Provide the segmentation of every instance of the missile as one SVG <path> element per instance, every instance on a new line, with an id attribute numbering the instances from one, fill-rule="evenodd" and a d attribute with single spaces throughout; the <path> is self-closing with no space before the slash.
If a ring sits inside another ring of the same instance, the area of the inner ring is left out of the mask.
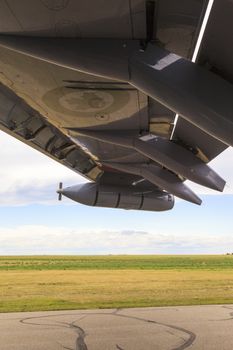
<path id="1" fill-rule="evenodd" d="M 129 209 L 152 211 L 164 211 L 172 209 L 174 205 L 174 198 L 171 194 L 157 190 L 144 193 L 136 190 L 132 186 L 131 188 L 120 186 L 107 186 L 96 183 L 87 183 L 85 184 L 81 184 L 64 188 L 60 186 L 57 192 L 59 196 L 63 195 L 70 199 L 85 205 L 101 207 Z"/>
<path id="2" fill-rule="evenodd" d="M 113 131 L 98 131 L 79 129 L 69 129 L 74 141 L 77 136 L 77 133 L 81 135 L 96 139 L 102 142 L 105 142 L 133 149 L 152 160 L 158 163 L 164 167 L 183 177 L 201 185 L 219 191 L 223 191 L 226 182 L 212 169 L 208 165 L 198 158 L 190 151 L 175 143 L 170 140 L 165 139 L 161 137 L 155 136 L 148 142 L 142 140 L 123 131 L 111 132 Z"/>
<path id="3" fill-rule="evenodd" d="M 14 51 L 22 53 L 44 61 L 74 70 L 102 77 L 126 82 L 158 101 L 207 133 L 228 145 L 233 146 L 233 85 L 224 79 L 202 67 L 153 43 L 142 46 L 141 41 L 137 40 L 106 39 L 96 38 L 85 39 L 73 38 L 56 38 L 10 35 L 1 34 L 0 39 L 0 45 Z"/>
<path id="4" fill-rule="evenodd" d="M 187 186 L 174 174 L 165 169 L 155 165 L 151 164 L 130 164 L 107 162 L 102 162 L 103 165 L 106 165 L 123 172 L 132 173 L 130 174 L 138 175 L 144 178 L 160 188 L 176 196 L 192 203 L 200 205 L 202 202 L 200 198 Z"/>

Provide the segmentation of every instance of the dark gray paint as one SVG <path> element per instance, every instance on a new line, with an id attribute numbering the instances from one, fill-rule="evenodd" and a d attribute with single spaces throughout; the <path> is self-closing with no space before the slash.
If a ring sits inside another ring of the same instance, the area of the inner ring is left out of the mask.
<path id="1" fill-rule="evenodd" d="M 217 75 L 222 77 L 229 82 L 233 84 L 233 53 L 231 45 L 233 38 L 232 24 L 233 4 L 232 0 L 215 0 L 212 8 L 206 31 L 205 32 L 202 43 L 198 60 L 199 64 L 202 65 Z"/>
<path id="2" fill-rule="evenodd" d="M 226 182 L 213 170 L 204 162 L 190 151 L 171 141 L 157 136 L 152 138 L 149 142 L 143 141 L 136 137 L 131 133 L 121 131 L 115 132 L 94 131 L 88 130 L 82 130 L 70 130 L 71 135 L 73 135 L 73 141 L 77 137 L 76 135 L 81 134 L 100 141 L 132 149 L 154 161 L 164 167 L 185 178 L 202 185 L 219 191 L 223 191 Z"/>
<path id="3" fill-rule="evenodd" d="M 154 184 L 160 188 L 162 188 L 166 191 L 174 195 L 183 199 L 199 205 L 202 203 L 201 199 L 190 189 L 184 183 L 179 177 L 173 174 L 169 171 L 156 165 L 149 163 L 150 164 L 144 163 L 129 163 L 131 164 L 113 162 L 115 163 L 108 162 L 106 163 L 102 162 L 102 164 L 118 170 L 123 172 L 127 172 L 133 174 L 138 175 Z"/>
<path id="4" fill-rule="evenodd" d="M 228 146 L 216 139 L 211 136 L 181 117 L 180 116 L 176 124 L 172 139 L 177 142 L 182 144 L 189 149 L 194 151 L 203 161 L 208 162 L 213 159 L 225 150 Z"/>
<path id="5" fill-rule="evenodd" d="M 155 45 L 149 44 L 145 50 L 140 47 L 140 41 L 97 39 L 69 39 L 39 38 L 8 36 L 0 36 L 0 45 L 8 48 L 48 62 L 72 69 L 102 77 L 128 82 L 186 119 L 212 136 L 229 145 L 233 145 L 233 122 L 232 118 L 233 112 L 233 86 L 225 80 L 193 63 Z"/>
<path id="6" fill-rule="evenodd" d="M 176 71 L 176 61 L 172 65 L 175 72 L 170 75 L 162 74 L 163 84 L 158 80 L 156 86 L 150 86 L 150 79 L 154 81 L 160 77 L 150 66 L 150 60 L 159 59 L 161 53 L 167 55 L 166 49 L 184 57 L 191 57 L 197 36 L 207 3 L 207 1 L 189 0 L 159 0 L 151 36 L 161 48 L 156 47 L 154 41 L 146 47 L 146 23 L 145 2 L 140 0 L 78 1 L 34 1 L 24 0 L 20 1 L 10 0 L 6 2 L 0 0 L 0 32 L 11 36 L 7 38 L 2 36 L 2 42 L 12 40 L 10 46 L 15 46 L 13 51 L 3 47 L 0 48 L 1 82 L 12 90 L 13 100 L 20 94 L 25 108 L 14 107 L 6 121 L 3 112 L 0 122 L 0 128 L 58 160 L 76 171 L 80 172 L 104 185 L 127 185 L 130 189 L 135 182 L 138 191 L 158 188 L 142 178 L 142 174 L 129 175 L 117 172 L 103 164 L 103 161 L 133 164 L 148 164 L 152 154 L 138 149 L 128 149 L 84 136 L 78 136 L 75 143 L 68 136 L 68 128 L 83 128 L 93 130 L 104 130 L 108 133 L 113 130 L 127 132 L 132 131 L 136 137 L 150 132 L 169 141 L 171 135 L 174 113 L 171 109 L 177 112 L 191 110 L 196 101 L 193 97 L 192 82 L 183 80 L 182 87 L 191 99 L 185 104 L 175 96 L 177 83 L 181 77 Z M 202 165 L 202 169 L 209 169 L 202 163 L 208 161 L 225 149 L 222 143 L 207 135 L 208 142 L 213 146 L 211 150 L 204 142 L 205 133 L 194 126 L 184 126 L 173 133 L 174 139 L 182 150 L 192 155 L 197 163 Z M 222 189 L 225 183 L 215 172 L 208 172 L 208 185 L 212 181 L 215 188 Z M 196 80 L 198 68 L 179 57 L 183 67 L 188 64 L 188 73 L 192 72 Z M 140 89 L 165 104 L 168 109 L 126 82 L 134 84 Z M 218 121 L 225 130 L 230 125 L 218 115 Z M 197 118 L 195 109 L 188 118 L 195 123 Z M 34 58 L 15 51 L 30 50 Z M 199 100 L 198 110 L 204 111 L 205 102 Z M 177 146 L 168 142 L 173 149 L 172 153 L 176 159 Z M 77 60 L 77 44 L 83 49 L 78 55 L 82 62 Z M 163 171 L 159 163 L 153 162 L 153 166 Z M 36 118 L 27 117 L 34 113 L 38 114 Z M 181 175 L 180 170 L 176 169 L 175 173 Z M 91 164 L 89 171 L 85 164 Z M 50 37 L 56 45 L 51 45 Z M 207 176 L 202 171 L 201 178 Z M 143 142 L 143 146 L 148 148 L 147 143 Z M 195 132 L 192 138 L 192 127 Z M 22 40 L 26 45 L 23 49 Z M 207 72 L 208 77 L 213 75 Z M 216 130 L 216 124 L 212 129 Z M 170 175 L 178 178 L 175 174 Z"/>
<path id="7" fill-rule="evenodd" d="M 139 193 L 136 188 L 131 187 L 109 186 L 93 183 L 89 183 L 82 185 L 84 184 L 68 187 L 63 189 L 59 189 L 57 192 L 73 200 L 83 204 L 92 206 L 103 207 L 127 209 L 143 210 L 152 211 L 163 211 L 172 209 L 174 205 L 174 197 L 171 195 L 164 192 L 160 192 L 156 190 L 144 193 L 140 191 Z"/>

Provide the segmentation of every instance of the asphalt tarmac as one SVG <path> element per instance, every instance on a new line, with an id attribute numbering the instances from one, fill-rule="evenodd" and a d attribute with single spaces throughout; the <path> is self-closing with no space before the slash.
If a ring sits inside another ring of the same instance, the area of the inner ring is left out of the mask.
<path id="1" fill-rule="evenodd" d="M 88 310 L 41 312 L 0 314 L 0 350 L 60 350 L 64 349 L 71 350 L 110 350 L 114 349 L 123 350 L 182 350 L 186 349 L 199 350 L 233 350 L 233 305 L 217 305 L 211 306 L 168 307 L 154 308 L 121 309 L 103 310 Z"/>

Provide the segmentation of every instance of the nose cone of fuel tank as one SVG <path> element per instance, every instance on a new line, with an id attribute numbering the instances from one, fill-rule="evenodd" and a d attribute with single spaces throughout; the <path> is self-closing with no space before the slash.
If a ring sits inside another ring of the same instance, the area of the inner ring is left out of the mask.
<path id="1" fill-rule="evenodd" d="M 80 184 L 64 188 L 61 192 L 62 194 L 70 199 L 85 205 L 94 206 L 97 194 L 96 184 L 94 183 L 87 183 L 85 184 Z"/>

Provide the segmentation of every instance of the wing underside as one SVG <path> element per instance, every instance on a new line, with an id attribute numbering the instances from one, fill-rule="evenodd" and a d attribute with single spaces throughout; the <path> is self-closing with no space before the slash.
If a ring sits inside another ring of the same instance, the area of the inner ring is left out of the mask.
<path id="1" fill-rule="evenodd" d="M 226 182 L 206 164 L 227 147 L 225 143 L 184 119 L 180 117 L 174 128 L 176 112 L 160 95 L 157 99 L 136 79 L 132 83 L 125 72 L 125 51 L 119 51 L 119 58 L 116 62 L 116 70 L 120 72 L 119 79 L 115 72 L 108 74 L 102 72 L 109 72 L 108 61 L 104 62 L 107 50 L 112 51 L 110 67 L 114 66 L 114 53 L 117 48 L 118 43 L 128 50 L 146 50 L 148 44 L 157 45 L 165 52 L 173 52 L 167 55 L 173 64 L 180 57 L 191 59 L 208 1 L 143 1 L 139 0 L 123 1 L 75 1 L 63 2 L 35 1 L 33 8 L 27 0 L 21 2 L 9 1 L 7 7 L 5 2 L 0 1 L 0 45 L 0 64 L 1 68 L 0 83 L 0 128 L 6 132 L 77 172 L 92 180 L 97 184 L 106 188 L 119 188 L 121 192 L 127 189 L 133 193 L 139 193 L 143 195 L 135 208 L 143 208 L 144 194 L 151 193 L 162 196 L 166 193 L 170 193 L 197 204 L 202 202 L 184 183 L 185 179 L 190 179 L 205 186 L 222 191 Z M 207 27 L 207 38 L 200 54 L 199 65 L 205 65 L 209 42 Z M 76 68 L 74 58 L 76 44 L 81 45 L 78 54 L 83 57 L 82 68 Z M 84 58 L 86 48 L 91 56 L 96 49 L 99 55 L 89 61 Z M 101 72 L 96 74 L 92 67 L 94 59 Z M 160 58 L 160 67 L 166 67 L 168 61 Z M 138 66 L 138 57 L 134 66 Z"/>

